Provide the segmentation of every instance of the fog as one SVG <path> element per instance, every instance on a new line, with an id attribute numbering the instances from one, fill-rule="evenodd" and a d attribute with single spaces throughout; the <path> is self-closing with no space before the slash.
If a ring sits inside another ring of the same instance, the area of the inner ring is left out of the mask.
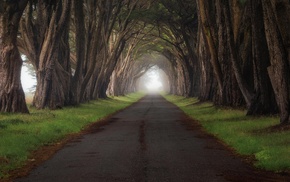
<path id="1" fill-rule="evenodd" d="M 151 93 L 166 92 L 168 91 L 168 79 L 164 72 L 156 66 L 155 66 L 150 69 L 139 79 L 138 84 L 138 88 L 139 90 Z"/>

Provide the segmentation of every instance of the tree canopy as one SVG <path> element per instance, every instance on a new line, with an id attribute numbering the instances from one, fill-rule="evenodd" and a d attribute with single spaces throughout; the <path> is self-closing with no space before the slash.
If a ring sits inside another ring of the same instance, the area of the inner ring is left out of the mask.
<path id="1" fill-rule="evenodd" d="M 28 112 L 20 79 L 20 71 L 22 63 L 20 54 L 25 54 L 36 72 L 37 83 L 36 90 L 32 105 L 39 109 L 56 109 L 71 105 L 76 105 L 94 99 L 107 97 L 107 94 L 116 95 L 122 95 L 135 91 L 138 80 L 153 66 L 158 66 L 168 76 L 170 93 L 190 97 L 198 97 L 200 101 L 212 101 L 218 106 L 245 107 L 248 115 L 280 114 L 281 124 L 289 124 L 290 69 L 290 35 L 289 31 L 290 19 L 290 3 L 286 0 L 235 0 L 231 1 L 227 0 L 206 1 L 200 0 L 190 1 L 166 0 L 101 0 L 97 1 L 89 0 L 26 0 L 24 1 L 0 1 L 0 112 Z"/>

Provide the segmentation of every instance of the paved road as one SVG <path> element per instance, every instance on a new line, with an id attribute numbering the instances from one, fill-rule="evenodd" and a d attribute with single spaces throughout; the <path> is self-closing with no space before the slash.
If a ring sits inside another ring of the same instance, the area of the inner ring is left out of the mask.
<path id="1" fill-rule="evenodd" d="M 202 132 L 196 125 L 190 126 L 186 120 L 188 120 L 179 109 L 158 95 L 149 95 L 133 106 L 109 118 L 109 124 L 89 134 L 83 136 L 69 143 L 49 160 L 31 172 L 28 177 L 16 180 L 23 182 L 29 181 L 34 182 L 40 182 L 93 181 L 100 182 L 104 181 L 109 182 L 119 181 L 154 182 L 167 182 L 208 181 L 212 182 L 217 181 L 275 181 L 282 178 L 277 178 L 273 175 L 255 170 L 230 152 L 212 138 Z"/>

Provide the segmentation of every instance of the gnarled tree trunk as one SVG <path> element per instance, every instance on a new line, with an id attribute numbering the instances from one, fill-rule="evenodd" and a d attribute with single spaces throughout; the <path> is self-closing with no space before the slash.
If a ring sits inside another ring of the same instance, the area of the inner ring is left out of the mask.
<path id="1" fill-rule="evenodd" d="M 251 20 L 252 46 L 253 71 L 254 85 L 254 96 L 252 99 L 252 101 L 247 113 L 248 115 L 261 114 L 270 114 L 277 113 L 277 108 L 276 103 L 274 97 L 274 93 L 271 84 L 269 76 L 268 77 L 267 67 L 270 66 L 269 55 L 266 39 L 265 32 L 263 17 L 263 13 L 262 4 L 261 0 L 251 1 L 251 14 L 250 12 Z"/>
<path id="2" fill-rule="evenodd" d="M 24 0 L 22 1 L 1 1 L 0 4 L 0 79 L 0 112 L 16 112 L 27 113 L 29 112 L 25 101 L 25 97 L 20 78 L 21 74 L 22 60 L 19 51 L 17 47 L 17 36 L 19 24 L 20 19 L 28 1 Z"/>
<path id="3" fill-rule="evenodd" d="M 268 67 L 268 71 L 275 94 L 276 99 L 280 112 L 280 123 L 283 124 L 289 123 L 289 108 L 290 110 L 289 101 L 289 82 L 290 72 L 289 65 L 290 43 L 289 28 L 290 18 L 289 14 L 290 2 L 286 0 L 268 0 L 266 1 L 262 1 L 264 15 L 264 19 L 265 29 L 270 58 L 271 66 Z"/>
<path id="4" fill-rule="evenodd" d="M 38 0 L 34 5 L 31 1 L 29 8 L 27 8 L 25 19 L 21 26 L 21 40 L 20 47 L 32 63 L 36 71 L 37 85 L 35 94 L 32 105 L 39 109 L 49 108 L 54 109 L 60 108 L 69 104 L 69 93 L 71 73 L 70 62 L 70 53 L 68 40 L 69 22 L 69 18 L 71 6 L 71 0 L 65 0 L 49 2 L 42 0 Z"/>

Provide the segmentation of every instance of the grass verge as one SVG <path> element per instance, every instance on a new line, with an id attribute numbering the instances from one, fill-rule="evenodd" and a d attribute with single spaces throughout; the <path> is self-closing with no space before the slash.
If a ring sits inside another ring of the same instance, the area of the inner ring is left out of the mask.
<path id="1" fill-rule="evenodd" d="M 70 134 L 77 133 L 84 129 L 84 128 L 90 124 L 100 120 L 111 114 L 128 106 L 140 99 L 145 94 L 139 93 L 135 93 L 122 97 L 117 97 L 95 101 L 85 104 L 83 104 L 78 107 L 67 107 L 61 110 L 49 111 L 51 110 L 38 110 L 32 109 L 30 110 L 31 114 L 0 114 L 0 180 L 3 179 L 8 178 L 8 172 L 22 166 L 29 158 L 30 153 L 41 147 L 60 141 Z"/>
<path id="2" fill-rule="evenodd" d="M 279 122 L 279 118 L 275 117 L 254 117 L 246 116 L 246 111 L 230 109 L 223 109 L 214 107 L 212 103 L 199 103 L 196 98 L 186 98 L 178 96 L 168 95 L 163 95 L 167 100 L 173 103 L 183 110 L 187 115 L 196 120 L 204 127 L 206 131 L 212 134 L 224 142 L 238 153 L 242 155 L 247 155 L 255 157 L 254 165 L 259 168 L 277 172 L 289 172 L 290 168 L 290 130 L 280 131 L 273 131 L 268 129 L 280 123 Z"/>

